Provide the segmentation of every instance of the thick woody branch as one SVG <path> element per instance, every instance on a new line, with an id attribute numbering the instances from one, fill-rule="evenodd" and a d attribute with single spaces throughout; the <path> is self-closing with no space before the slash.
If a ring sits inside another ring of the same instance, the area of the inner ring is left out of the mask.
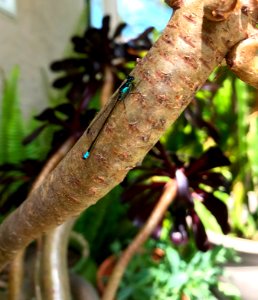
<path id="1" fill-rule="evenodd" d="M 165 0 L 165 1 L 167 4 L 169 6 L 175 10 L 181 8 L 183 6 L 184 2 L 184 0 Z"/>
<path id="2" fill-rule="evenodd" d="M 233 12 L 236 7 L 238 0 L 205 0 L 204 3 L 204 17 L 212 21 L 222 21 L 227 19 Z"/>
<path id="3" fill-rule="evenodd" d="M 62 223 L 72 217 L 79 215 L 83 210 L 96 202 L 124 179 L 128 171 L 141 162 L 146 154 L 189 104 L 195 93 L 204 83 L 215 67 L 220 64 L 231 48 L 247 36 L 248 20 L 240 8 L 233 11 L 225 21 L 219 22 L 212 22 L 203 17 L 203 1 L 195 0 L 187 0 L 174 14 L 163 33 L 146 56 L 137 65 L 132 74 L 135 78 L 135 89 L 124 99 L 126 105 L 120 102 L 115 107 L 90 156 L 87 160 L 82 160 L 82 155 L 88 148 L 93 137 L 99 129 L 99 125 L 109 106 L 104 107 L 90 127 L 66 156 L 44 181 L 15 212 L 10 215 L 0 227 L 0 267 L 13 257 L 18 251 L 42 233 Z"/>
<path id="4" fill-rule="evenodd" d="M 258 89 L 258 33 L 249 38 L 240 42 L 240 43 L 233 47 L 233 48 L 229 53 L 226 59 L 228 65 L 231 70 L 242 80 Z"/>

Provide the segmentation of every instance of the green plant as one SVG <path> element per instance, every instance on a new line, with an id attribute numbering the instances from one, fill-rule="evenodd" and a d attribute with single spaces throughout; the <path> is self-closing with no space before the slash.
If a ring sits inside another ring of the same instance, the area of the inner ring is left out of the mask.
<path id="1" fill-rule="evenodd" d="M 258 143 L 258 132 L 257 99 L 255 90 L 234 76 L 230 72 L 226 72 L 220 80 L 221 86 L 215 93 L 211 93 L 210 99 L 213 105 L 203 107 L 202 114 L 208 122 L 213 122 L 220 134 L 220 138 L 218 144 L 222 150 L 226 152 L 232 164 L 226 176 L 232 179 L 232 188 L 231 201 L 226 200 L 230 213 L 229 217 L 232 230 L 238 236 L 249 238 L 253 238 L 257 235 L 258 217 L 257 203 L 258 163 L 257 149 Z"/>
<path id="2" fill-rule="evenodd" d="M 39 141 L 25 147 L 22 142 L 27 132 L 25 123 L 22 114 L 20 106 L 19 86 L 20 70 L 18 66 L 15 66 L 11 71 L 9 76 L 3 80 L 3 87 L 2 100 L 0 114 L 0 194 L 1 196 L 0 201 L 1 213 L 3 214 L 19 203 L 24 200 L 27 194 L 32 174 L 36 175 L 40 167 L 40 161 L 36 163 L 35 159 L 40 159 L 46 144 Z M 44 147 L 40 147 L 40 145 L 44 145 Z"/>
<path id="3" fill-rule="evenodd" d="M 214 291 L 219 289 L 219 280 L 223 273 L 221 265 L 233 257 L 233 251 L 217 247 L 205 253 L 199 252 L 191 244 L 187 247 L 181 248 L 181 251 L 172 247 L 169 241 L 156 242 L 149 240 L 146 246 L 145 252 L 137 254 L 133 259 L 130 264 L 121 283 L 117 299 L 120 300 L 146 300 L 158 299 L 161 300 L 181 300 L 183 295 L 187 296 L 192 300 L 198 300 L 202 299 L 213 300 L 217 299 L 214 294 Z M 157 261 L 152 259 L 152 254 L 155 247 L 161 248 L 164 252 L 164 256 Z M 228 295 L 228 299 L 240 299 L 237 294 L 231 297 Z"/>

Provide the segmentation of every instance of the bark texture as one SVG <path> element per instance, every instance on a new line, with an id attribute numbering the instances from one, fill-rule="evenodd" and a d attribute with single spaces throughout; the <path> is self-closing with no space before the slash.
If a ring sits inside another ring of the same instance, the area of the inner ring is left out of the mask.
<path id="1" fill-rule="evenodd" d="M 248 17 L 241 11 L 241 6 L 237 6 L 227 17 L 225 21 L 215 22 L 204 18 L 204 2 L 199 0 L 185 0 L 175 13 L 161 36 L 144 58 L 140 60 L 131 75 L 135 76 L 135 86 L 131 93 L 124 99 L 126 106 L 119 102 L 116 106 L 88 159 L 83 161 L 82 155 L 88 147 L 94 134 L 98 131 L 101 118 L 108 106 L 104 107 L 90 127 L 66 156 L 44 181 L 15 212 L 10 215 L 0 227 L 0 267 L 10 260 L 18 251 L 42 233 L 56 226 L 61 224 L 69 218 L 77 216 L 86 208 L 95 203 L 115 186 L 123 180 L 129 170 L 141 162 L 146 154 L 184 110 L 191 100 L 196 92 L 204 83 L 214 68 L 219 65 L 233 46 L 248 37 Z"/>

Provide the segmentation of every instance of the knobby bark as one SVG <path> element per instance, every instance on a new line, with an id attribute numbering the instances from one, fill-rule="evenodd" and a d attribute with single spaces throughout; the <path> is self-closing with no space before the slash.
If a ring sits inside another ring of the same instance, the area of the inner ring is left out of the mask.
<path id="1" fill-rule="evenodd" d="M 0 267 L 13 258 L 17 251 L 25 246 L 42 233 L 62 223 L 69 218 L 77 216 L 86 208 L 95 203 L 115 186 L 123 180 L 129 170 L 141 162 L 146 154 L 187 106 L 196 92 L 204 83 L 214 68 L 220 64 L 234 46 L 258 32 L 251 23 L 247 7 L 253 7 L 254 0 L 245 1 L 245 10 L 239 1 L 231 12 L 226 15 L 224 21 L 212 21 L 204 17 L 204 2 L 199 0 L 171 1 L 177 3 L 179 8 L 169 22 L 161 36 L 144 58 L 140 60 L 131 75 L 135 76 L 135 87 L 125 100 L 126 108 L 120 101 L 109 118 L 88 160 L 82 160 L 82 155 L 89 146 L 93 136 L 98 131 L 101 120 L 109 104 L 101 111 L 85 133 L 67 155 L 42 183 L 15 212 L 10 215 L 0 227 Z"/>

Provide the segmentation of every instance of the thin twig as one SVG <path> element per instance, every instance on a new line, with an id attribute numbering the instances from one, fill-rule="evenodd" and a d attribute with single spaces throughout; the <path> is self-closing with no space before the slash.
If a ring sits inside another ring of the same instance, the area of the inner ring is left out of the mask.
<path id="1" fill-rule="evenodd" d="M 32 192 L 37 188 L 39 187 L 46 177 L 58 164 L 64 157 L 74 144 L 76 141 L 77 140 L 73 137 L 75 136 L 72 136 L 64 142 L 60 147 L 51 157 L 47 162 L 43 168 L 33 184 L 32 188 L 28 196 L 29 197 Z"/>
<path id="2" fill-rule="evenodd" d="M 125 251 L 124 251 L 116 265 L 110 278 L 106 289 L 103 295 L 102 300 L 113 300 L 120 283 L 122 277 L 128 264 L 134 255 L 141 246 L 149 237 L 152 233 L 155 228 L 162 218 L 167 209 L 176 196 L 177 190 L 176 180 L 171 180 L 165 185 L 163 193 L 160 198 L 158 202 L 144 226 L 139 232 L 135 238 Z"/>
<path id="3" fill-rule="evenodd" d="M 100 99 L 101 107 L 104 107 L 108 100 L 111 96 L 113 94 L 114 88 L 114 77 L 111 68 L 107 67 L 105 67 L 104 76 L 104 82 L 101 91 L 100 95 Z"/>

